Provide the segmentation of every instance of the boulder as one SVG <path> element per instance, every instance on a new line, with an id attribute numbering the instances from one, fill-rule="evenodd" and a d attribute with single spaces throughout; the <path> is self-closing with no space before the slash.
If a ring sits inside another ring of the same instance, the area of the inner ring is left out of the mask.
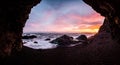
<path id="1" fill-rule="evenodd" d="M 50 38 L 46 38 L 45 41 L 47 41 L 52 40 Z"/>
<path id="2" fill-rule="evenodd" d="M 22 39 L 30 39 L 37 38 L 37 36 L 33 35 L 28 36 L 26 35 L 27 36 L 22 36 Z"/>
<path id="3" fill-rule="evenodd" d="M 35 41 L 33 42 L 36 44 L 39 42 Z"/>
<path id="4" fill-rule="evenodd" d="M 87 40 L 87 39 L 86 35 L 80 35 L 80 36 L 75 39 L 82 41 L 80 40 Z"/>
<path id="5" fill-rule="evenodd" d="M 75 39 L 77 39 L 77 40 L 83 43 L 88 43 L 88 39 L 87 39 L 86 35 L 81 35 Z"/>
<path id="6" fill-rule="evenodd" d="M 73 40 L 73 39 L 74 38 L 66 35 L 62 35 L 64 36 L 59 37 L 54 40 L 53 39 L 50 43 L 61 45 L 68 45 L 77 43 L 78 42 Z"/>

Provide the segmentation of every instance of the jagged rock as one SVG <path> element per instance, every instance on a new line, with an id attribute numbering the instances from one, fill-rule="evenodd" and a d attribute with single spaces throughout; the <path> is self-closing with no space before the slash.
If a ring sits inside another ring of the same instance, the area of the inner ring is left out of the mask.
<path id="1" fill-rule="evenodd" d="M 75 39 L 77 39 L 77 40 L 83 43 L 88 43 L 88 39 L 87 39 L 86 35 L 81 35 Z"/>
<path id="2" fill-rule="evenodd" d="M 52 40 L 50 38 L 46 38 L 45 41 L 47 41 Z"/>
<path id="3" fill-rule="evenodd" d="M 107 19 L 105 19 L 103 24 L 100 28 L 98 32 L 98 33 L 102 33 L 102 32 L 106 33 L 110 33 L 110 29 L 109 22 Z"/>
<path id="4" fill-rule="evenodd" d="M 36 44 L 39 42 L 35 41 L 33 42 Z"/>
<path id="5" fill-rule="evenodd" d="M 22 39 L 30 39 L 37 38 L 37 36 L 33 35 L 29 35 L 31 36 L 23 36 Z"/>
<path id="6" fill-rule="evenodd" d="M 86 35 L 80 35 L 80 36 L 76 38 L 76 39 L 80 41 L 84 40 L 87 41 L 87 39 Z"/>
<path id="7" fill-rule="evenodd" d="M 78 42 L 73 40 L 73 39 L 74 38 L 66 35 L 64 35 L 60 37 L 55 39 L 54 41 L 53 39 L 50 43 L 61 45 L 65 45 L 74 44 Z"/>

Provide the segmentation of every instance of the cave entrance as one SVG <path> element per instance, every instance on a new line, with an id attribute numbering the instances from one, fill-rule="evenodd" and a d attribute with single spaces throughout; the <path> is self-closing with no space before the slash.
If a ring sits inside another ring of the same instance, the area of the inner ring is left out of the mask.
<path id="1" fill-rule="evenodd" d="M 37 38 L 38 36 L 40 40 L 42 36 L 43 37 L 47 36 L 48 39 L 45 40 L 51 40 L 48 38 L 55 36 L 51 33 L 70 33 L 87 34 L 93 34 L 97 33 L 99 28 L 103 22 L 104 18 L 99 14 L 92 9 L 91 7 L 86 4 L 81 0 L 44 0 L 42 1 L 41 2 L 41 3 L 34 7 L 31 12 L 29 16 L 29 19 L 28 19 L 25 27 L 24 28 L 23 32 L 29 35 L 33 34 L 36 35 L 37 33 Z M 39 44 L 37 43 L 42 42 L 40 43 L 45 43 L 45 41 L 35 41 L 29 42 L 31 41 L 27 40 L 28 42 L 24 41 L 26 42 L 24 43 L 31 43 L 31 44 L 34 43 L 33 46 L 28 45 L 30 44 L 24 44 L 27 46 L 33 47 L 34 48 L 39 49 Z M 51 47 L 51 44 L 48 44 L 45 46 L 50 47 Z M 42 48 L 44 48 L 45 50 L 44 44 Z M 48 33 L 46 34 L 43 33 Z M 40 44 L 41 45 L 42 47 L 42 44 Z M 34 35 L 33 37 L 35 37 Z M 56 35 L 57 37 L 57 34 Z M 36 45 L 38 46 L 35 46 Z"/>

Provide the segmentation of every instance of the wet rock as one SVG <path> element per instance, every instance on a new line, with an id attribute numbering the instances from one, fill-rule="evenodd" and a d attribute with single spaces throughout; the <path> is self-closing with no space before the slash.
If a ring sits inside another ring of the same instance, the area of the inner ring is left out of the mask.
<path id="1" fill-rule="evenodd" d="M 31 36 L 23 36 L 22 39 L 30 39 L 37 38 L 37 36 L 33 35 L 29 35 Z"/>
<path id="2" fill-rule="evenodd" d="M 87 39 L 86 35 L 80 35 L 80 36 L 75 39 L 77 39 L 81 41 L 82 40 L 87 40 Z"/>
<path id="3" fill-rule="evenodd" d="M 46 38 L 45 41 L 50 41 L 51 39 L 50 38 Z"/>
<path id="4" fill-rule="evenodd" d="M 78 42 L 73 40 L 73 39 L 74 38 L 66 35 L 64 35 L 60 37 L 55 39 L 56 40 L 52 40 L 50 43 L 61 45 L 68 45 L 77 43 Z"/>
<path id="5" fill-rule="evenodd" d="M 37 44 L 39 42 L 35 41 L 33 42 Z"/>
<path id="6" fill-rule="evenodd" d="M 81 35 L 75 39 L 77 39 L 77 40 L 83 43 L 88 43 L 88 39 L 87 39 L 86 35 Z"/>

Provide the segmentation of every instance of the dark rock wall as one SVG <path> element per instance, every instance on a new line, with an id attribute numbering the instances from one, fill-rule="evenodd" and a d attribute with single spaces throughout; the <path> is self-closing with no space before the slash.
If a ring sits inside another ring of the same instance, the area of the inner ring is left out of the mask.
<path id="1" fill-rule="evenodd" d="M 120 4 L 120 0 L 82 0 L 91 6 L 92 8 L 103 16 L 105 17 L 105 21 L 103 25 L 106 25 L 107 22 L 108 25 L 106 26 L 109 26 L 110 30 L 111 35 L 112 33 L 112 38 L 118 42 L 120 41 L 120 34 L 119 36 L 120 32 L 120 6 L 119 8 Z M 104 31 L 102 30 L 104 29 L 100 30 L 100 31 Z M 102 27 L 103 29 L 103 26 Z M 107 28 L 106 29 L 107 31 Z"/>
<path id="2" fill-rule="evenodd" d="M 11 52 L 17 51 L 21 49 L 22 47 L 22 36 L 21 38 L 22 34 L 22 31 L 26 21 L 28 19 L 29 15 L 30 12 L 32 7 L 38 4 L 41 0 L 2 0 L 0 3 L 0 56 L 3 56 L 1 57 L 11 54 Z"/>
<path id="3" fill-rule="evenodd" d="M 109 24 L 109 20 L 105 19 L 103 24 L 100 28 L 98 32 L 99 33 L 103 32 L 104 33 L 110 33 L 110 27 L 108 26 Z"/>

